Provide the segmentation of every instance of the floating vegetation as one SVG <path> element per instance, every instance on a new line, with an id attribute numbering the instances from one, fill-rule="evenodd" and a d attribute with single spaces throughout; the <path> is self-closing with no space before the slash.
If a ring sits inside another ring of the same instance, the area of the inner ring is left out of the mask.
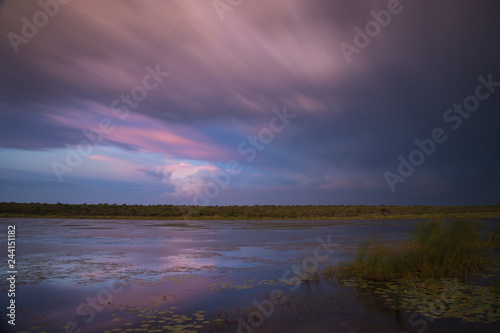
<path id="1" fill-rule="evenodd" d="M 89 311 L 83 316 L 67 316 L 65 294 L 54 299 L 47 297 L 35 302 L 23 298 L 26 307 L 18 309 L 26 321 L 18 330 L 27 333 L 70 331 L 72 326 L 60 326 L 73 319 L 83 331 L 107 332 L 234 332 L 241 323 L 263 323 L 254 331 L 271 332 L 298 330 L 310 324 L 314 331 L 348 330 L 353 332 L 394 331 L 395 325 L 408 326 L 412 314 L 419 314 L 432 322 L 432 318 L 441 319 L 430 331 L 494 331 L 500 324 L 500 262 L 491 260 L 481 254 L 499 254 L 489 249 L 499 243 L 500 231 L 478 234 L 476 224 L 468 230 L 468 222 L 461 226 L 462 233 L 451 232 L 448 224 L 439 222 L 419 230 L 408 243 L 401 240 L 414 222 L 398 222 L 377 230 L 381 220 L 352 224 L 357 227 L 352 233 L 349 225 L 342 225 L 332 242 L 327 243 L 319 253 L 330 253 L 331 264 L 346 254 L 350 256 L 359 239 L 375 230 L 387 231 L 380 242 L 368 244 L 356 261 L 325 271 L 328 278 L 340 279 L 339 286 L 321 279 L 326 276 L 315 270 L 300 266 L 297 257 L 314 255 L 317 244 L 311 242 L 313 233 L 299 233 L 284 244 L 280 234 L 253 243 L 243 237 L 244 242 L 225 230 L 264 229 L 305 229 L 322 226 L 320 222 L 239 222 L 235 225 L 219 221 L 195 233 L 165 229 L 161 232 L 154 228 L 154 223 L 138 224 L 137 229 L 150 228 L 148 232 L 137 232 L 137 239 L 127 240 L 129 229 L 121 230 L 122 225 L 111 221 L 121 233 L 112 237 L 106 234 L 84 239 L 53 228 L 61 245 L 75 242 L 74 246 L 56 246 L 53 252 L 26 255 L 22 261 L 27 296 L 32 290 L 50 296 L 52 291 L 68 287 L 78 298 L 73 301 L 75 307 L 87 297 L 103 296 L 106 301 L 92 323 L 86 323 Z M 99 292 L 99 286 L 113 279 L 125 288 L 108 302 L 105 294 Z M 211 238 L 218 239 L 216 228 L 222 228 L 228 240 L 220 244 L 206 236 L 208 229 Z M 461 280 L 446 280 L 440 276 L 453 275 L 470 275 Z M 33 240 L 43 239 L 50 231 L 33 238 L 35 228 L 25 232 Z M 55 268 L 50 272 L 43 271 L 49 262 Z M 359 262 L 366 271 L 352 269 Z M 101 251 L 76 251 L 80 249 L 105 249 Z M 481 271 L 483 263 L 490 264 L 485 271 Z M 477 284 L 467 283 L 472 277 Z M 81 221 L 91 226 L 97 223 Z M 166 240 L 156 236 L 166 234 Z M 383 241 L 385 248 L 378 247 Z M 131 223 L 130 230 L 137 227 Z"/>
<path id="2" fill-rule="evenodd" d="M 299 273 L 298 275 L 300 283 L 304 283 L 315 282 L 319 281 L 319 272 L 315 269 L 304 269 L 301 271 L 297 273 Z"/>
<path id="3" fill-rule="evenodd" d="M 473 221 L 454 221 L 448 224 L 438 221 L 420 224 L 416 229 L 411 240 L 398 247 L 371 247 L 372 243 L 367 243 L 360 250 L 357 258 L 354 262 L 326 268 L 324 273 L 327 279 L 333 280 L 346 287 L 355 287 L 362 296 L 372 296 L 394 310 L 403 310 L 408 313 L 420 313 L 429 318 L 452 318 L 461 320 L 462 322 L 489 323 L 500 321 L 500 290 L 494 286 L 488 286 L 498 275 L 499 262 L 486 256 L 484 249 L 497 243 L 496 231 L 485 238 L 481 231 L 481 224 Z M 471 280 L 472 276 L 484 280 L 481 286 Z"/>
<path id="4" fill-rule="evenodd" d="M 211 290 L 242 290 L 249 289 L 261 286 L 292 286 L 297 285 L 303 283 L 311 282 L 315 282 L 319 281 L 320 277 L 318 270 L 302 270 L 304 271 L 298 272 L 289 279 L 278 278 L 278 280 L 259 280 L 255 279 L 245 280 L 241 282 L 218 282 L 209 284 L 207 288 Z"/>
<path id="5" fill-rule="evenodd" d="M 119 262 L 122 258 L 120 252 L 119 254 L 102 251 L 87 251 L 83 252 L 72 252 L 36 254 L 24 257 L 19 264 L 19 270 L 28 272 L 18 284 L 23 285 L 47 283 L 51 283 L 57 280 L 64 280 L 71 279 L 76 283 L 84 285 L 91 283 L 100 283 L 109 281 L 117 271 L 131 269 L 134 265 L 129 263 Z M 106 255 L 108 261 L 100 261 L 95 258 Z M 46 269 L 48 263 L 51 263 L 51 270 Z"/>
<path id="6" fill-rule="evenodd" d="M 287 280 L 279 279 L 279 281 L 273 280 L 263 280 L 252 279 L 239 282 L 220 282 L 212 283 L 207 286 L 209 290 L 221 290 L 219 291 L 226 290 L 242 290 L 254 288 L 260 286 L 279 286 L 285 284 Z"/>
<path id="7" fill-rule="evenodd" d="M 201 332 L 204 330 L 210 331 L 215 329 L 226 328 L 236 323 L 235 320 L 230 319 L 228 313 L 216 312 L 209 314 L 207 319 L 206 311 L 201 310 L 188 314 L 176 313 L 177 307 L 173 306 L 168 309 L 159 310 L 151 307 L 126 307 L 121 309 L 130 321 L 130 314 L 138 316 L 134 323 L 127 322 L 121 327 L 117 327 L 110 329 L 103 330 L 104 333 L 123 332 Z"/>
<path id="8" fill-rule="evenodd" d="M 491 287 L 464 283 L 455 279 L 450 281 L 428 280 L 401 283 L 385 282 L 357 281 L 353 279 L 343 281 L 342 285 L 358 288 L 360 295 L 365 296 L 372 294 L 388 306 L 395 310 L 403 310 L 408 313 L 419 313 L 428 317 L 437 319 L 442 318 L 454 318 L 466 322 L 476 322 L 491 323 L 500 321 L 500 293 Z"/>

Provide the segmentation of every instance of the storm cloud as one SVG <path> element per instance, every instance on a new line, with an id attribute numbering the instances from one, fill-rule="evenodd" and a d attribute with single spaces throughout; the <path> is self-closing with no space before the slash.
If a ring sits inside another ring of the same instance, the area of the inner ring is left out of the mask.
<path id="1" fill-rule="evenodd" d="M 220 172 L 226 172 L 228 163 L 235 161 L 242 170 L 230 173 L 230 180 L 208 204 L 498 204 L 500 197 L 499 117 L 500 101 L 500 75 L 499 4 L 492 1 L 332 1 L 320 0 L 242 1 L 238 6 L 222 1 L 71 1 L 43 0 L 30 2 L 9 0 L 0 3 L 0 187 L 0 201 L 147 203 L 190 203 L 197 192 L 201 194 Z M 401 157 L 409 161 L 418 141 L 430 139 L 435 128 L 442 128 L 447 141 L 435 144 L 435 149 L 407 177 L 400 174 Z M 482 79 L 494 82 L 480 91 L 489 93 L 474 111 L 454 112 L 455 105 L 474 95 Z M 272 120 L 285 108 L 293 118 Z M 386 175 L 388 171 L 400 179 L 389 186 Z M 462 118 L 460 126 L 456 128 L 453 116 Z M 225 12 L 215 4 L 225 3 Z"/>

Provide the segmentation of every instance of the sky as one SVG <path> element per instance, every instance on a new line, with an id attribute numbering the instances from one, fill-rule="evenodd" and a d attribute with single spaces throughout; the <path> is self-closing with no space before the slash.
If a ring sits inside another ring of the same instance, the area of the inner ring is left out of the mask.
<path id="1" fill-rule="evenodd" d="M 89 0 L 48 0 L 32 1 L 0 0 L 0 202 L 12 202 L 222 205 L 336 205 L 492 205 L 500 202 L 500 113 L 500 4 L 495 1 L 451 0 L 436 1 L 308 0 L 107 1 Z"/>

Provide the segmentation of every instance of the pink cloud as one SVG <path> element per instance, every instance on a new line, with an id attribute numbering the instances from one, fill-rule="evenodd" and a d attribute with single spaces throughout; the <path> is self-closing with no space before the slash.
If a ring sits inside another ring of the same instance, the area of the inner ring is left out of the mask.
<path id="1" fill-rule="evenodd" d="M 145 73 L 145 67 L 161 63 L 164 70 L 172 71 L 172 79 L 152 94 L 150 103 L 160 107 L 167 102 L 200 115 L 216 116 L 226 112 L 263 113 L 276 104 L 276 100 L 291 98 L 303 112 L 325 112 L 325 106 L 303 89 L 304 85 L 322 87 L 327 83 L 339 79 L 337 74 L 344 68 L 345 62 L 329 31 L 308 15 L 311 6 L 305 2 L 280 0 L 272 3 L 260 2 L 248 2 L 230 14 L 233 19 L 221 22 L 210 1 L 193 3 L 180 1 L 132 3 L 120 4 L 98 1 L 72 2 L 63 6 L 58 14 L 28 46 L 37 50 L 35 62 L 45 76 L 76 88 L 109 95 L 111 100 L 115 94 L 125 93 L 140 82 Z M 6 20 L 7 29 L 17 30 L 20 16 L 39 9 L 36 5 L 25 7 L 23 12 L 13 3 L 9 3 L 10 11 L 17 14 Z M 268 105 L 258 95 L 274 96 Z M 222 98 L 227 108 L 219 108 Z M 297 90 L 303 91 L 303 96 L 295 96 Z M 31 52 L 22 55 L 30 58 Z"/>
<path id="2" fill-rule="evenodd" d="M 112 162 L 116 161 L 116 159 L 108 156 L 98 155 L 90 155 L 88 158 L 90 159 L 104 161 L 108 162 Z"/>
<path id="3" fill-rule="evenodd" d="M 103 119 L 110 119 L 112 129 L 107 133 L 103 133 L 104 142 L 112 142 L 135 148 L 144 153 L 160 153 L 169 158 L 182 159 L 211 160 L 229 160 L 231 153 L 218 146 L 209 138 L 198 132 L 195 128 L 181 125 L 170 125 L 158 120 L 139 113 L 131 113 L 123 120 L 117 117 L 111 108 L 92 102 L 82 102 L 82 110 L 66 110 L 55 113 L 47 113 L 46 116 L 59 123 L 80 132 L 84 129 L 89 130 L 99 129 L 99 122 Z M 82 140 L 88 139 L 82 133 Z"/>
<path id="4" fill-rule="evenodd" d="M 212 182 L 214 177 L 221 169 L 212 165 L 194 165 L 182 162 L 175 164 L 169 164 L 155 168 L 155 173 L 162 175 L 162 182 L 173 187 L 173 191 L 164 193 L 166 196 L 183 197 L 191 197 L 202 192 L 207 183 Z"/>

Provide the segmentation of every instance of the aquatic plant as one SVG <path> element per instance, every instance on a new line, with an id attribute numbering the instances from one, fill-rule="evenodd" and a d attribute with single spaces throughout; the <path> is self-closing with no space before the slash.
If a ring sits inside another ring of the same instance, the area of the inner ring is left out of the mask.
<path id="1" fill-rule="evenodd" d="M 344 263 L 336 267 L 329 267 L 324 270 L 327 278 L 340 280 L 353 277 L 358 280 L 387 281 L 401 279 L 445 278 L 465 277 L 478 272 L 486 270 L 490 262 L 485 254 L 480 250 L 492 242 L 482 237 L 481 229 L 482 225 L 478 221 L 457 220 L 450 223 L 439 221 L 424 222 L 418 225 L 412 235 L 411 239 L 399 246 L 375 245 L 373 241 L 366 242 L 360 247 L 356 260 L 350 263 Z"/>
<path id="2" fill-rule="evenodd" d="M 301 283 L 308 283 L 315 282 L 319 281 L 319 273 L 317 269 L 303 269 L 298 276 L 299 276 L 300 282 Z"/>

